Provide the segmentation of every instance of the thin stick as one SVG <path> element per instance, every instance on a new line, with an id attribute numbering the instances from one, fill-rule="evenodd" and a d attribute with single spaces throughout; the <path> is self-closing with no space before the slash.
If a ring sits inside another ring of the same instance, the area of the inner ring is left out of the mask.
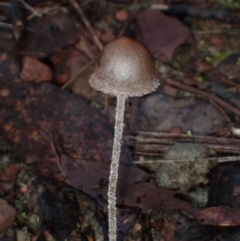
<path id="1" fill-rule="evenodd" d="M 32 13 L 27 17 L 27 20 L 29 20 L 35 17 L 41 17 L 43 14 L 44 10 L 38 9 L 36 9 L 23 0 L 19 0 L 17 1 L 21 2 L 26 9 Z"/>
<path id="2" fill-rule="evenodd" d="M 94 32 L 94 31 L 86 17 L 80 6 L 76 1 L 77 0 L 69 0 L 70 2 L 73 6 L 80 16 L 85 26 L 88 30 L 92 36 L 94 42 L 97 46 L 100 49 L 98 50 L 102 50 L 103 46 L 99 39 Z"/>
<path id="3" fill-rule="evenodd" d="M 108 195 L 108 214 L 109 236 L 109 241 L 116 241 L 117 237 L 117 230 L 116 209 L 116 192 L 118 175 L 119 161 L 120 156 L 121 144 L 123 128 L 123 120 L 124 116 L 125 104 L 126 97 L 122 95 L 121 96 L 117 96 L 117 105 L 115 119 L 115 129 L 113 147 L 111 163 L 109 182 Z"/>
<path id="4" fill-rule="evenodd" d="M 125 143 L 129 146 L 134 148 L 134 153 L 139 155 L 152 156 L 162 156 L 165 151 L 170 147 L 168 146 L 178 143 L 197 143 L 206 145 L 213 150 L 219 154 L 230 153 L 235 153 L 235 155 L 240 153 L 240 139 L 218 137 L 208 136 L 189 136 L 182 134 L 159 133 L 157 132 L 147 132 L 139 131 L 133 135 L 124 135 L 123 139 Z"/>
<path id="5" fill-rule="evenodd" d="M 209 99 L 217 103 L 221 106 L 232 112 L 237 115 L 240 116 L 240 109 L 231 105 L 225 101 L 215 95 L 216 94 L 206 92 L 193 87 L 179 82 L 175 81 L 171 79 L 167 79 L 166 82 L 167 83 L 171 85 L 179 88 L 196 94 L 201 96 L 202 98 Z"/>
<path id="6" fill-rule="evenodd" d="M 225 30 L 223 29 L 212 29 L 214 30 L 209 30 L 197 31 L 193 31 L 193 34 L 203 35 L 206 34 L 218 34 L 223 32 Z"/>
<path id="7" fill-rule="evenodd" d="M 17 1 L 21 2 L 26 9 L 33 13 L 37 11 L 33 8 L 33 7 L 23 0 L 19 0 Z"/>
<path id="8" fill-rule="evenodd" d="M 165 10 L 169 10 L 169 6 L 164 4 L 152 4 L 150 8 L 150 9 Z"/>
<path id="9" fill-rule="evenodd" d="M 125 138 L 130 138 L 139 142 L 146 143 L 146 141 L 150 141 L 152 143 L 169 143 L 164 141 L 179 141 L 199 143 L 208 144 L 216 144 L 214 143 L 221 144 L 235 145 L 239 146 L 240 144 L 240 139 L 221 137 L 208 136 L 204 136 L 192 135 L 190 136 L 186 134 L 166 133 L 162 132 L 139 131 L 131 132 L 130 130 L 129 134 L 127 131 L 125 134 Z"/>
<path id="10" fill-rule="evenodd" d="M 233 86 L 239 88 L 240 88 L 240 85 L 236 83 L 229 78 L 227 77 L 219 71 L 206 61 L 205 60 L 201 60 L 201 64 L 202 62 L 203 66 L 207 68 L 207 70 L 210 70 L 213 74 L 217 76 L 219 81 L 223 83 L 225 83 L 231 86 Z"/>
<path id="11" fill-rule="evenodd" d="M 164 159 L 154 160 L 138 161 L 134 161 L 135 164 L 145 164 L 162 163 L 168 163 L 189 162 L 206 161 L 217 161 L 218 163 L 231 162 L 236 161 L 240 161 L 240 156 L 229 156 L 225 157 L 214 157 L 204 158 L 188 159 L 184 159 L 168 160 Z"/>
<path id="12" fill-rule="evenodd" d="M 0 22 L 0 27 L 8 28 L 12 29 L 13 27 L 13 25 L 8 23 Z"/>
<path id="13" fill-rule="evenodd" d="M 81 36 L 80 41 L 75 45 L 78 50 L 84 51 L 84 52 L 92 61 L 95 57 L 94 54 L 90 51 L 88 47 L 86 42 L 86 38 L 83 36 Z"/>
<path id="14" fill-rule="evenodd" d="M 79 78 L 80 73 L 81 74 L 92 65 L 95 61 L 96 60 L 93 60 L 91 61 L 82 68 L 75 77 L 72 78 L 61 87 L 61 89 L 66 89 L 78 76 Z"/>
<path id="15" fill-rule="evenodd" d="M 230 119 L 224 110 L 217 104 L 213 101 L 211 100 L 208 101 L 223 115 L 229 124 L 231 123 L 231 120 Z"/>

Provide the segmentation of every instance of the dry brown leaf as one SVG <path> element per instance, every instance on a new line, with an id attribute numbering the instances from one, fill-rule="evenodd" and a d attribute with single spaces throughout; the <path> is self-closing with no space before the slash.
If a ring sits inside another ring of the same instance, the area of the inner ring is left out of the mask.
<path id="1" fill-rule="evenodd" d="M 11 225 L 13 224 L 13 221 L 15 217 L 16 213 L 15 209 L 11 206 L 4 200 L 2 199 L 0 199 L 0 236 L 4 234 L 5 230 Z"/>
<path id="2" fill-rule="evenodd" d="M 170 60 L 178 47 L 184 44 L 189 40 L 190 34 L 189 29 L 178 20 L 174 17 L 170 17 L 157 10 L 146 10 L 137 14 L 136 18 L 137 32 L 137 38 L 147 46 L 151 52 L 154 58 L 161 60 Z"/>
<path id="3" fill-rule="evenodd" d="M 23 80 L 30 81 L 37 83 L 48 81 L 52 80 L 53 75 L 51 69 L 45 64 L 41 62 L 37 59 L 33 57 L 29 56 L 24 56 L 22 62 L 22 69 L 20 75 Z"/>

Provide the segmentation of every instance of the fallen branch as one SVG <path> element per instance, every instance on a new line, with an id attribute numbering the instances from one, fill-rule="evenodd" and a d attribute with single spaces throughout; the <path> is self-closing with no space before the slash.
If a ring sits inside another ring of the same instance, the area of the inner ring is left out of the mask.
<path id="1" fill-rule="evenodd" d="M 195 143 L 207 145 L 207 146 L 215 151 L 219 154 L 233 153 L 240 154 L 240 140 L 232 138 L 224 138 L 208 136 L 190 136 L 183 134 L 157 133 L 159 132 L 147 132 L 140 131 L 133 133 L 125 133 L 123 139 L 126 145 L 132 148 L 134 153 L 136 154 L 150 156 L 162 156 L 169 147 L 174 144 L 179 143 Z"/>

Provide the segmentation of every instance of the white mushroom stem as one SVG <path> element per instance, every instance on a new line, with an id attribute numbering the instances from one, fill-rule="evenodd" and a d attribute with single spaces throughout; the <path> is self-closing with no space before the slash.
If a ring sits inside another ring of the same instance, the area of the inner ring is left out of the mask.
<path id="1" fill-rule="evenodd" d="M 113 146 L 111 162 L 110 173 L 109 181 L 108 196 L 108 214 L 109 236 L 109 241 L 116 241 L 117 237 L 117 230 L 116 209 L 116 192 L 118 175 L 119 161 L 121 148 L 121 144 L 123 128 L 123 124 L 125 105 L 126 96 L 122 95 L 118 95 L 120 96 L 117 96 L 117 104 L 115 118 L 115 129 Z"/>

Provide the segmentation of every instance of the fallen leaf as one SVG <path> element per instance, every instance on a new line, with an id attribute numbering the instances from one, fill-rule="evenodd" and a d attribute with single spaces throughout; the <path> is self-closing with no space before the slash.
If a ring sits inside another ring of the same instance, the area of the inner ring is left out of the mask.
<path id="1" fill-rule="evenodd" d="M 12 225 L 15 217 L 16 213 L 15 209 L 6 202 L 5 200 L 1 199 L 0 200 L 0 236 L 2 236 L 4 232 L 5 232 L 8 227 Z"/>
<path id="2" fill-rule="evenodd" d="M 161 60 L 171 60 L 173 55 L 178 47 L 188 42 L 190 37 L 190 33 L 188 27 L 182 24 L 179 20 L 174 17 L 167 16 L 160 11 L 156 10 L 148 10 L 150 9 L 139 12 L 135 17 L 136 21 L 137 31 L 137 39 L 142 42 L 148 47 L 154 58 Z"/>
<path id="3" fill-rule="evenodd" d="M 48 55 L 56 52 L 62 50 L 63 47 L 73 44 L 78 40 L 81 32 L 81 28 L 77 21 L 73 18 L 71 14 L 66 10 L 56 12 L 58 13 L 45 15 L 44 17 L 38 18 L 34 18 L 27 22 L 26 28 L 33 31 L 28 31 L 23 40 L 19 42 L 18 47 L 19 51 L 21 55 L 25 55 L 32 56 L 38 58 L 42 58 Z"/>
<path id="4" fill-rule="evenodd" d="M 73 47 L 69 47 L 51 56 L 51 58 L 54 62 L 54 66 L 55 74 L 54 78 L 57 83 L 62 85 L 66 83 L 70 80 L 74 81 L 67 86 L 68 90 L 69 89 L 74 93 L 78 94 L 85 98 L 89 98 L 94 92 L 93 88 L 89 85 L 89 78 L 93 72 L 94 64 L 88 65 L 91 61 L 85 54 Z M 56 63 L 56 59 L 58 60 Z"/>
<path id="5" fill-rule="evenodd" d="M 20 75 L 22 79 L 27 81 L 31 81 L 35 83 L 46 82 L 44 81 L 49 81 L 52 79 L 53 75 L 51 69 L 45 64 L 41 62 L 37 59 L 33 57 L 29 56 L 24 56 L 22 62 L 22 69 Z"/>
<path id="6" fill-rule="evenodd" d="M 59 192 L 56 190 L 52 191 L 49 187 L 49 190 L 44 190 L 44 192 L 40 193 L 37 199 L 37 202 L 44 214 L 44 224 L 45 228 L 43 232 L 47 231 L 53 236 L 55 240 L 65 240 L 76 227 L 79 220 L 79 207 L 76 200 L 75 196 L 71 196 L 68 192 L 63 190 Z"/>

